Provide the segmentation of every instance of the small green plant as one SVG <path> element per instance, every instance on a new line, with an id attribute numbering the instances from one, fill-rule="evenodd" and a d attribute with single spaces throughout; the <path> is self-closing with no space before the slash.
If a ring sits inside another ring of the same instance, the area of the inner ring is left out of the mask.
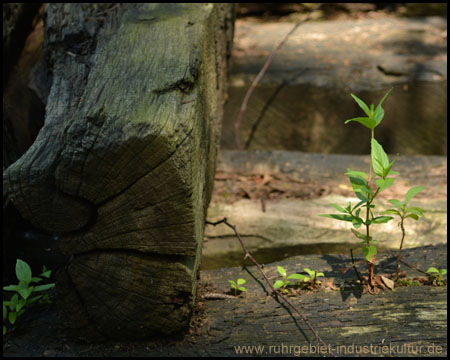
<path id="1" fill-rule="evenodd" d="M 360 99 L 353 94 L 350 94 L 367 116 L 354 118 L 345 121 L 346 124 L 352 121 L 358 122 L 371 130 L 371 153 L 369 169 L 369 174 L 362 172 L 348 169 L 347 174 L 352 185 L 353 190 L 360 201 L 354 207 L 349 201 L 345 209 L 335 204 L 331 204 L 334 208 L 344 214 L 321 214 L 320 216 L 327 217 L 343 221 L 348 221 L 352 223 L 354 228 L 351 229 L 355 236 L 362 240 L 362 252 L 368 264 L 368 278 L 370 287 L 374 287 L 373 276 L 374 278 L 374 264 L 377 253 L 377 249 L 373 243 L 376 241 L 371 235 L 370 229 L 371 225 L 375 224 L 386 223 L 393 218 L 389 216 L 374 216 L 374 210 L 375 206 L 373 202 L 378 194 L 385 189 L 393 184 L 395 179 L 387 176 L 399 173 L 390 170 L 396 160 L 390 162 L 382 147 L 376 140 L 374 136 L 374 128 L 379 125 L 384 116 L 384 111 L 381 105 L 392 90 L 391 88 L 384 96 L 375 109 L 373 104 L 369 107 Z M 376 181 L 377 187 L 375 191 L 372 188 L 372 167 L 376 176 L 380 177 Z M 366 234 L 356 231 L 363 224 L 366 228 Z M 365 208 L 365 216 L 360 217 L 361 210 Z"/>
<path id="2" fill-rule="evenodd" d="M 242 285 L 246 283 L 246 280 L 241 278 L 238 278 L 236 282 L 232 280 L 228 280 L 228 281 L 231 285 L 231 288 L 234 289 L 234 293 L 236 297 L 237 295 L 237 291 L 244 292 L 248 290 L 244 287 L 239 285 Z"/>
<path id="3" fill-rule="evenodd" d="M 6 324 L 8 319 L 11 326 L 14 326 L 18 317 L 24 313 L 27 306 L 41 299 L 48 302 L 48 296 L 44 295 L 39 295 L 32 297 L 30 297 L 33 293 L 47 290 L 54 287 L 54 283 L 35 286 L 31 285 L 31 283 L 38 283 L 44 280 L 41 278 L 50 278 L 51 270 L 47 270 L 44 265 L 43 270 L 39 277 L 32 277 L 32 273 L 31 269 L 27 263 L 19 259 L 17 259 L 15 270 L 19 283 L 16 285 L 11 285 L 3 287 L 3 290 L 16 292 L 9 301 L 3 301 L 3 335 L 7 334 L 7 329 Z"/>
<path id="4" fill-rule="evenodd" d="M 441 277 L 447 273 L 447 269 L 442 269 L 438 270 L 438 269 L 434 267 L 430 267 L 426 272 L 426 273 L 430 274 L 429 277 L 430 281 L 434 284 L 438 286 L 444 286 L 445 284 L 445 282 L 443 278 Z"/>
<path id="5" fill-rule="evenodd" d="M 299 280 L 303 281 L 303 279 L 307 276 L 300 274 L 292 274 L 288 276 L 286 270 L 281 266 L 277 266 L 278 271 L 283 278 L 283 280 L 279 280 L 275 281 L 274 285 L 273 285 L 275 289 L 280 289 L 281 287 L 281 291 L 282 293 L 286 293 L 289 291 L 285 288 L 291 284 L 292 283 L 288 280 L 290 279 L 295 280 Z"/>
<path id="6" fill-rule="evenodd" d="M 402 250 L 405 236 L 405 232 L 404 223 L 405 219 L 410 218 L 417 220 L 422 216 L 424 216 L 425 210 L 421 208 L 417 207 L 407 207 L 410 200 L 421 191 L 424 190 L 424 187 L 411 187 L 406 194 L 403 202 L 399 200 L 395 199 L 388 200 L 394 207 L 383 212 L 382 214 L 386 214 L 395 215 L 400 217 L 400 221 L 398 225 L 400 226 L 402 232 L 402 236 L 398 254 L 397 256 L 396 271 L 396 276 L 398 280 L 400 269 L 401 252 Z"/>
<path id="7" fill-rule="evenodd" d="M 278 271 L 283 278 L 284 279 L 275 281 L 274 286 L 275 289 L 281 289 L 280 291 L 285 294 L 289 292 L 286 288 L 292 284 L 290 280 L 297 280 L 304 283 L 310 283 L 310 285 L 314 286 L 321 283 L 316 279 L 319 277 L 324 277 L 324 273 L 315 271 L 304 267 L 304 271 L 308 273 L 309 277 L 305 275 L 296 273 L 288 276 L 286 270 L 281 266 L 277 266 Z"/>
<path id="8" fill-rule="evenodd" d="M 307 269 L 309 268 L 304 268 L 304 271 L 307 272 L 310 277 L 311 278 L 306 277 L 302 280 L 305 282 L 310 282 L 314 287 L 316 284 L 320 284 L 320 281 L 317 280 L 318 277 L 325 277 L 324 273 L 322 272 L 317 272 L 313 270 Z"/>
<path id="9" fill-rule="evenodd" d="M 321 214 L 320 216 L 351 222 L 353 226 L 351 230 L 356 237 L 362 240 L 362 252 L 367 262 L 368 268 L 368 281 L 370 288 L 375 288 L 374 277 L 374 265 L 377 253 L 377 247 L 373 244 L 377 241 L 371 236 L 371 226 L 376 224 L 387 223 L 394 217 L 384 215 L 376 216 L 374 201 L 379 194 L 394 183 L 394 178 L 390 177 L 392 175 L 398 175 L 399 173 L 391 170 L 396 158 L 391 163 L 383 148 L 374 137 L 374 133 L 375 127 L 379 125 L 384 116 L 383 103 L 392 90 L 391 88 L 384 96 L 375 109 L 373 104 L 368 107 L 363 101 L 353 94 L 350 94 L 367 116 L 354 118 L 345 121 L 345 124 L 353 121 L 358 122 L 371 130 L 371 149 L 369 170 L 369 174 L 359 171 L 348 169 L 347 173 L 354 192 L 360 201 L 353 207 L 350 201 L 345 208 L 335 204 L 330 204 L 342 214 Z M 421 211 L 413 210 L 409 210 L 405 217 L 411 213 L 416 215 Z M 414 193 L 419 188 L 412 188 L 405 198 Z M 365 225 L 365 233 L 358 232 L 357 229 Z M 375 187 L 372 180 L 375 180 Z"/>

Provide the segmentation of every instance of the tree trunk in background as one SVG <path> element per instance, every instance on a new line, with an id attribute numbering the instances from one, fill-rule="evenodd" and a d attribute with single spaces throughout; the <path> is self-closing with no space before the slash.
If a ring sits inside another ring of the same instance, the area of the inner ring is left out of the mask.
<path id="1" fill-rule="evenodd" d="M 96 338 L 141 338 L 152 334 L 171 333 L 186 328 L 195 296 L 206 211 L 212 189 L 226 87 L 225 83 L 233 29 L 233 5 L 226 4 L 47 4 L 45 11 L 45 48 L 47 64 L 51 70 L 52 84 L 47 104 L 45 123 L 32 147 L 4 173 L 4 190 L 20 213 L 37 227 L 60 234 L 62 251 L 72 256 L 69 265 L 57 277 L 58 302 L 73 331 L 90 340 Z"/>

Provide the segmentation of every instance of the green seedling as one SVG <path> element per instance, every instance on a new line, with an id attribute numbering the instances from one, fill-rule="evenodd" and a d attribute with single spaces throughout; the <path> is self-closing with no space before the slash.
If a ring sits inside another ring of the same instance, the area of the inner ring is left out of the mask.
<path id="1" fill-rule="evenodd" d="M 228 280 L 228 281 L 231 285 L 231 288 L 234 289 L 234 293 L 236 297 L 237 295 L 237 291 L 244 292 L 248 290 L 244 287 L 239 285 L 242 285 L 246 283 L 246 280 L 241 278 L 238 278 L 236 282 L 232 280 Z"/>
<path id="2" fill-rule="evenodd" d="M 417 207 L 407 207 L 410 200 L 421 191 L 425 188 L 417 186 L 409 189 L 405 196 L 404 201 L 394 199 L 388 200 L 394 207 L 383 212 L 382 214 L 396 215 L 400 217 L 400 221 L 398 225 L 401 229 L 402 233 L 402 236 L 398 254 L 397 256 L 396 271 L 396 277 L 399 278 L 400 267 L 401 253 L 403 246 L 405 236 L 405 232 L 404 223 L 405 219 L 410 218 L 417 220 L 421 217 L 424 216 L 425 210 L 421 208 Z"/>
<path id="3" fill-rule="evenodd" d="M 33 297 L 29 297 L 34 293 L 49 290 L 56 285 L 53 283 L 35 286 L 31 285 L 31 283 L 38 283 L 44 280 L 42 278 L 50 279 L 51 271 L 44 266 L 41 274 L 37 277 L 32 277 L 32 273 L 31 269 L 27 263 L 19 259 L 17 259 L 15 270 L 19 283 L 16 285 L 11 285 L 3 287 L 3 290 L 16 292 L 9 301 L 3 301 L 3 335 L 7 334 L 7 329 L 6 325 L 8 320 L 11 326 L 14 326 L 18 317 L 22 315 L 27 307 L 39 300 L 49 301 L 48 295 L 38 295 Z"/>
<path id="4" fill-rule="evenodd" d="M 426 272 L 426 273 L 430 274 L 429 277 L 430 281 L 438 286 L 444 286 L 445 284 L 445 280 L 444 282 L 443 275 L 445 275 L 447 273 L 447 269 L 442 269 L 438 270 L 438 269 L 434 267 L 430 267 Z"/>
<path id="5" fill-rule="evenodd" d="M 304 268 L 304 271 L 307 272 L 310 277 L 311 278 L 306 277 L 302 280 L 305 282 L 310 282 L 314 287 L 316 284 L 320 284 L 321 282 L 316 279 L 319 277 L 325 277 L 324 273 L 320 272 L 317 272 L 313 270 L 307 269 L 309 268 Z"/>
<path id="6" fill-rule="evenodd" d="M 288 276 L 286 270 L 281 266 L 277 266 L 278 271 L 283 278 L 283 280 L 279 280 L 275 281 L 274 285 L 273 285 L 275 289 L 280 289 L 281 287 L 281 292 L 286 294 L 289 291 L 285 288 L 290 285 L 291 285 L 291 283 L 288 279 L 294 280 L 298 280 L 302 281 L 306 278 L 308 278 L 304 275 L 300 274 L 292 274 Z"/>
<path id="7" fill-rule="evenodd" d="M 321 214 L 320 216 L 351 222 L 353 226 L 351 230 L 354 235 L 361 240 L 362 250 L 363 255 L 367 261 L 368 267 L 368 274 L 369 284 L 372 289 L 375 286 L 374 281 L 374 264 L 377 254 L 377 250 L 374 244 L 375 240 L 371 235 L 371 226 L 377 224 L 386 223 L 390 221 L 393 217 L 384 215 L 380 216 L 375 216 L 375 209 L 374 200 L 381 192 L 393 184 L 394 180 L 390 175 L 396 175 L 399 173 L 391 170 L 395 160 L 395 158 L 391 163 L 383 148 L 377 141 L 374 136 L 374 128 L 379 125 L 384 116 L 383 103 L 392 90 L 391 88 L 384 96 L 375 109 L 373 104 L 369 107 L 360 99 L 353 94 L 350 94 L 367 116 L 354 118 L 345 121 L 345 124 L 353 121 L 358 122 L 371 130 L 371 152 L 369 170 L 369 174 L 359 171 L 348 169 L 347 173 L 354 192 L 359 201 L 355 206 L 350 201 L 345 208 L 335 204 L 330 204 L 342 214 Z M 365 233 L 358 232 L 357 229 L 365 225 Z M 375 186 L 373 186 L 373 180 L 375 180 Z"/>

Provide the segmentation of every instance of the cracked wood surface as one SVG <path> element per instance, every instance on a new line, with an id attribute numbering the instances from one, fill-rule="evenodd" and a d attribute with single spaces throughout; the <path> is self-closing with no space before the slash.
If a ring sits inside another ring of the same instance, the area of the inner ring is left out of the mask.
<path id="1" fill-rule="evenodd" d="M 45 9 L 46 25 L 45 51 L 53 82 L 47 104 L 45 123 L 33 145 L 21 158 L 7 169 L 3 177 L 4 191 L 21 214 L 35 226 L 60 235 L 62 252 L 73 256 L 65 272 L 59 273 L 58 284 L 59 300 L 77 332 L 95 329 L 99 336 L 136 337 L 159 331 L 170 333 L 185 325 L 195 294 L 206 208 L 210 200 L 226 84 L 225 80 L 232 32 L 232 4 L 48 4 Z M 148 316 L 142 318 L 142 311 L 151 309 Z"/>

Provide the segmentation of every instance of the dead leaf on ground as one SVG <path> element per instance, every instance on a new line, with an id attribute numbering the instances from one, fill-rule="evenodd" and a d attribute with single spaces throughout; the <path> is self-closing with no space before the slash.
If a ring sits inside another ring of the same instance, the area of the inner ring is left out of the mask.
<path id="1" fill-rule="evenodd" d="M 380 277 L 382 281 L 386 286 L 387 287 L 391 290 L 393 290 L 395 285 L 394 281 L 391 280 L 386 277 L 381 275 Z"/>

